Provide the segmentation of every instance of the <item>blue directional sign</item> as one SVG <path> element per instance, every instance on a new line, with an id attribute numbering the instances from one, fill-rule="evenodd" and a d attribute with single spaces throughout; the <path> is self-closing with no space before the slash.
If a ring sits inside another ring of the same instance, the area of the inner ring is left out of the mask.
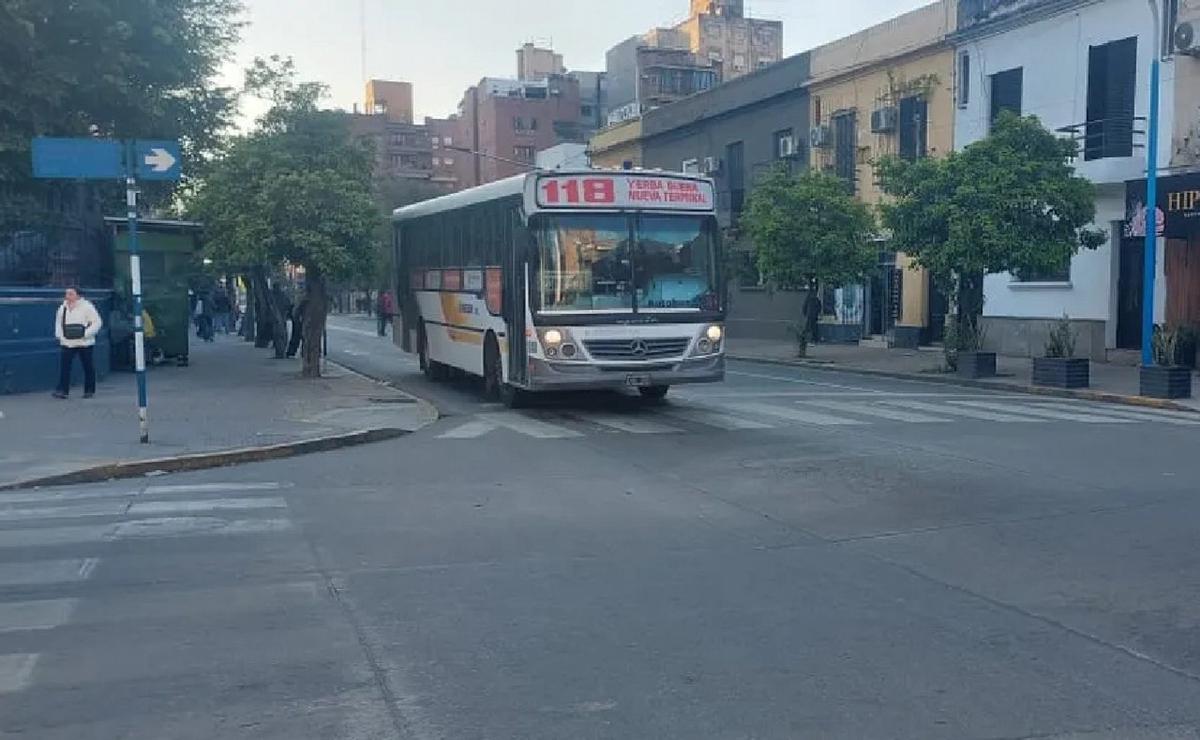
<path id="1" fill-rule="evenodd" d="M 58 138 L 40 137 L 33 140 L 33 165 L 35 177 L 44 179 L 93 180 L 121 180 L 129 175 L 125 162 L 127 154 L 133 158 L 133 175 L 139 180 L 179 180 L 181 176 L 181 150 L 178 142 L 163 140 L 140 140 L 130 143 L 112 139 L 90 138 Z"/>
<path id="2" fill-rule="evenodd" d="M 133 145 L 137 180 L 179 180 L 181 176 L 181 162 L 182 158 L 179 143 L 174 141 L 137 140 Z"/>
<path id="3" fill-rule="evenodd" d="M 91 138 L 53 138 L 41 137 L 33 140 L 33 168 L 35 177 L 47 179 L 103 179 L 108 180 L 121 179 L 125 176 L 123 144 L 116 140 Z"/>

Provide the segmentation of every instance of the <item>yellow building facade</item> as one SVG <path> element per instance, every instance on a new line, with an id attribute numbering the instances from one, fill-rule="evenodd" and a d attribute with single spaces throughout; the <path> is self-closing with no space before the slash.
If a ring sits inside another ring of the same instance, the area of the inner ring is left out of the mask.
<path id="1" fill-rule="evenodd" d="M 595 134 L 589 142 L 588 151 L 591 165 L 597 168 L 620 169 L 624 167 L 641 167 L 644 160 L 644 152 L 642 139 L 643 131 L 642 121 L 639 117 L 605 129 Z"/>
<path id="2" fill-rule="evenodd" d="M 856 196 L 873 207 L 884 200 L 874 172 L 874 163 L 886 156 L 918 157 L 943 156 L 953 150 L 955 107 L 955 52 L 946 38 L 955 29 L 955 2 L 943 0 L 811 51 L 810 104 L 811 108 L 810 163 L 814 169 L 829 172 L 852 182 Z M 903 254 L 897 254 L 891 266 L 886 232 L 880 238 L 881 275 L 857 297 L 865 313 L 867 334 L 886 334 L 894 326 L 898 343 L 915 344 L 918 338 L 930 339 L 931 321 L 938 321 L 938 311 L 931 312 L 931 287 L 928 275 Z"/>

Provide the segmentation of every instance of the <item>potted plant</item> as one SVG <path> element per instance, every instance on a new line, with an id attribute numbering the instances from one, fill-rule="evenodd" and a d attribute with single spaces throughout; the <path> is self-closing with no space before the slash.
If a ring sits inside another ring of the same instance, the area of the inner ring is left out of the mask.
<path id="1" fill-rule="evenodd" d="M 1072 389 L 1090 387 L 1090 363 L 1088 358 L 1075 358 L 1077 336 L 1070 323 L 1069 317 L 1065 315 L 1054 326 L 1049 335 L 1045 348 L 1045 356 L 1033 358 L 1033 385 Z"/>
<path id="2" fill-rule="evenodd" d="M 1142 396 L 1164 399 L 1191 398 L 1192 368 L 1182 364 L 1181 357 L 1183 353 L 1184 336 L 1180 331 L 1161 326 L 1155 326 L 1152 342 L 1154 365 L 1140 367 L 1140 392 Z"/>
<path id="3" fill-rule="evenodd" d="M 986 331 L 977 316 L 963 321 L 946 341 L 952 340 L 955 348 L 954 367 L 960 376 L 973 379 L 992 377 L 996 376 L 996 353 L 983 351 L 986 338 Z"/>

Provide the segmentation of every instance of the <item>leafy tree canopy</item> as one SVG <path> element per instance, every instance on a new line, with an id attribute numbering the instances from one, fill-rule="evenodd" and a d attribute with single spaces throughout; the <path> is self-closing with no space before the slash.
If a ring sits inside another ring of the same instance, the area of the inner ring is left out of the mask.
<path id="1" fill-rule="evenodd" d="M 767 279 L 782 287 L 813 288 L 820 285 L 842 285 L 859 279 L 878 261 L 874 243 L 875 221 L 869 209 L 849 193 L 845 182 L 829 174 L 811 171 L 795 175 L 779 170 L 768 175 L 753 189 L 742 222 L 757 249 L 759 268 Z"/>
<path id="2" fill-rule="evenodd" d="M 0 182 L 23 183 L 30 176 L 30 139 L 37 135 L 179 138 L 183 141 L 188 172 L 203 153 L 213 148 L 222 129 L 231 122 L 236 98 L 233 90 L 215 85 L 216 75 L 238 37 L 240 0 L 6 0 L 0 4 Z"/>
<path id="3" fill-rule="evenodd" d="M 990 136 L 946 157 L 909 161 L 888 157 L 876 165 L 883 190 L 895 200 L 881 206 L 884 225 L 891 230 L 893 247 L 912 256 L 951 292 L 955 277 L 1008 272 L 1049 272 L 1058 269 L 1080 249 L 1098 247 L 1105 239 L 1104 233 L 1089 226 L 1095 217 L 1093 184 L 1075 174 L 1071 163 L 1077 152 L 1076 142 L 1056 136 L 1043 127 L 1036 117 L 1021 117 L 1006 112 L 996 121 Z"/>
<path id="4" fill-rule="evenodd" d="M 364 274 L 371 268 L 380 217 L 372 186 L 373 157 L 369 149 L 351 138 L 346 114 L 317 107 L 325 88 L 316 83 L 296 83 L 292 62 L 273 58 L 268 61 L 258 60 L 247 74 L 247 90 L 266 97 L 272 105 L 251 133 L 230 139 L 222 152 L 209 163 L 188 203 L 191 213 L 205 224 L 207 250 L 216 263 L 231 269 L 288 264 L 304 266 L 308 306 L 305 324 L 304 374 L 319 375 L 319 349 L 326 311 L 326 282 Z"/>

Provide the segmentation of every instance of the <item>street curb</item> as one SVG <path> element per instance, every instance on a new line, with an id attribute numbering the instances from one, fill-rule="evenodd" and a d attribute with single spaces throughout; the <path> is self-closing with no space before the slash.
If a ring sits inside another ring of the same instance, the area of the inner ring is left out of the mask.
<path id="1" fill-rule="evenodd" d="M 1171 401 L 1090 390 L 1076 390 L 1024 385 L 1013 383 L 981 381 L 963 378 L 899 372 L 800 360 L 791 360 L 732 354 L 727 354 L 727 359 L 779 366 L 796 367 L 865 376 L 914 381 L 953 386 L 1021 393 L 1028 395 L 1084 400 L 1136 407 L 1157 409 L 1196 414 L 1197 410 Z"/>
<path id="2" fill-rule="evenodd" d="M 161 458 L 112 463 L 44 477 L 0 484 L 0 492 L 52 486 L 84 484 L 141 477 L 153 473 L 173 473 L 204 470 L 256 462 L 262 462 L 346 448 L 394 439 L 409 434 L 407 430 L 392 428 L 376 428 L 274 445 L 245 448 Z"/>
<path id="3" fill-rule="evenodd" d="M 413 399 L 420 406 L 429 412 L 432 418 L 421 427 L 429 426 L 442 418 L 440 410 L 431 402 L 397 386 L 394 382 L 351 367 L 335 360 L 326 359 L 327 363 L 344 371 L 358 376 L 372 382 L 383 385 L 392 390 L 403 394 Z"/>

